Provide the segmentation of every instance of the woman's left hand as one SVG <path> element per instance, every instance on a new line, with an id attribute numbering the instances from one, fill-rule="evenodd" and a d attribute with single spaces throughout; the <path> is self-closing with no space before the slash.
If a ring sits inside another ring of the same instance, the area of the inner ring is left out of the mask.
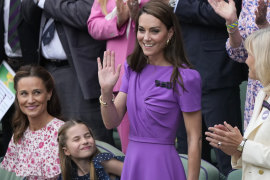
<path id="1" fill-rule="evenodd" d="M 206 140 L 210 142 L 210 145 L 216 148 L 220 149 L 225 153 L 229 155 L 233 155 L 238 152 L 237 149 L 243 138 L 240 131 L 237 127 L 233 127 L 229 124 L 225 122 L 224 121 L 224 126 L 222 125 L 215 125 L 214 127 L 210 127 L 208 128 L 210 132 L 205 132 L 206 138 Z"/>
<path id="2" fill-rule="evenodd" d="M 139 4 L 138 0 L 127 0 L 127 2 L 129 10 L 130 16 L 133 21 L 135 21 L 137 15 L 139 10 Z"/>

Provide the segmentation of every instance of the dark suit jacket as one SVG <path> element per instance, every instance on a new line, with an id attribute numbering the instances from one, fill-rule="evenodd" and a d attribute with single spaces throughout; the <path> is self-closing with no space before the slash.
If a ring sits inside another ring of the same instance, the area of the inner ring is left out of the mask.
<path id="1" fill-rule="evenodd" d="M 25 22 L 22 18 L 22 16 L 20 16 L 19 20 L 18 31 L 20 42 L 24 64 L 33 64 L 37 63 L 38 58 L 38 54 L 37 49 L 38 51 L 38 45 L 39 29 L 36 28 L 30 24 Z M 1 0 L 0 3 L 0 64 L 5 58 L 6 60 L 6 56 L 4 48 L 4 9 L 3 11 L 4 4 L 4 0 Z M 33 23 L 39 23 L 40 19 L 40 17 L 38 22 L 37 20 L 38 18 L 37 16 L 34 20 L 33 18 Z"/>
<path id="2" fill-rule="evenodd" d="M 90 14 L 93 1 L 94 0 L 46 0 L 44 7 L 43 12 L 52 17 L 55 21 L 56 28 L 61 42 L 68 59 L 69 63 L 75 71 L 79 81 L 81 89 L 83 93 L 85 99 L 89 99 L 98 98 L 100 94 L 100 88 L 98 80 L 98 76 L 97 57 L 102 57 L 103 53 L 106 48 L 106 42 L 94 40 L 88 33 L 87 26 L 87 20 Z M 22 5 L 22 13 L 23 17 L 26 21 L 31 23 L 32 18 L 38 14 L 35 9 L 40 9 L 34 2 L 34 0 L 23 0 Z M 44 21 L 41 21 L 41 28 L 43 28 L 45 24 Z"/>
<path id="3" fill-rule="evenodd" d="M 238 86 L 242 81 L 247 79 L 247 66 L 231 60 L 228 56 L 225 48 L 225 44 L 229 34 L 226 31 L 225 20 L 216 14 L 210 5 L 206 0 L 179 0 L 175 13 L 178 17 L 181 27 L 184 45 L 188 58 L 191 62 L 196 70 L 198 70 L 202 78 L 203 86 L 203 90 L 207 90 L 227 87 Z M 241 4 L 241 0 L 235 0 L 238 11 L 240 14 Z"/>

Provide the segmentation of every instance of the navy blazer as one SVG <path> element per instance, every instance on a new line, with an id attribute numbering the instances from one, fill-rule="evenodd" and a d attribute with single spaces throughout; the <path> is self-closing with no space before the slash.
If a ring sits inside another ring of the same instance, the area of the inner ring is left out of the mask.
<path id="1" fill-rule="evenodd" d="M 179 0 L 175 12 L 179 20 L 181 27 L 184 46 L 188 58 L 196 70 L 198 70 L 201 76 L 203 85 L 203 90 L 207 90 L 237 86 L 243 81 L 247 79 L 247 68 L 246 64 L 236 62 L 230 59 L 226 51 L 225 44 L 229 35 L 226 31 L 225 20 L 216 14 L 210 5 L 206 0 Z M 241 8 L 241 0 L 235 0 L 239 16 Z"/>
<path id="2" fill-rule="evenodd" d="M 61 42 L 68 59 L 69 63 L 73 69 L 76 74 L 79 81 L 80 86 L 85 99 L 92 99 L 100 97 L 100 88 L 98 80 L 98 76 L 97 57 L 103 57 L 103 53 L 106 48 L 106 41 L 98 41 L 92 38 L 88 33 L 87 24 L 87 20 L 91 12 L 91 8 L 94 1 L 92 0 L 46 0 L 44 6 L 43 12 L 48 16 L 52 17 L 55 21 L 56 28 Z M 36 17 L 36 16 L 41 14 L 36 10 L 40 8 L 34 2 L 34 0 L 22 0 L 22 16 L 27 22 L 31 23 L 32 19 Z M 38 25 L 38 27 L 43 28 L 46 22 L 41 21 L 41 25 Z M 40 52 L 40 45 L 39 50 Z"/>

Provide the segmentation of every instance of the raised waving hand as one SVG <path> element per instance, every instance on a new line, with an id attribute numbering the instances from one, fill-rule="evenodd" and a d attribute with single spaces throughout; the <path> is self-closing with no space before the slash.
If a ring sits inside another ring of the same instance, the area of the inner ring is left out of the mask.
<path id="1" fill-rule="evenodd" d="M 118 64 L 116 70 L 115 67 L 115 55 L 114 51 L 112 51 L 108 50 L 104 52 L 103 63 L 101 63 L 101 59 L 99 58 L 97 59 L 98 65 L 98 77 L 100 86 L 102 91 L 105 92 L 112 93 L 114 85 L 115 85 L 119 77 L 120 72 L 121 68 L 121 64 Z"/>
<path id="2" fill-rule="evenodd" d="M 229 0 L 229 2 L 227 2 L 223 0 L 208 0 L 209 3 L 212 7 L 216 13 L 225 19 L 227 24 L 231 24 L 237 20 L 237 10 L 235 6 L 235 2 L 233 0 Z"/>

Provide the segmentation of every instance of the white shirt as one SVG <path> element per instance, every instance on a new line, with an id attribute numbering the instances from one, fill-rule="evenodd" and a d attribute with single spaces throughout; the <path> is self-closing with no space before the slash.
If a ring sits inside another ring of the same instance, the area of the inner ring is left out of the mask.
<path id="1" fill-rule="evenodd" d="M 3 18 L 4 24 L 4 46 L 5 52 L 8 57 L 22 57 L 21 49 L 20 48 L 15 52 L 13 52 L 8 42 L 8 31 L 9 17 L 10 1 L 11 0 L 4 0 L 4 20 Z"/>
<path id="2" fill-rule="evenodd" d="M 43 42 L 41 42 L 41 48 L 43 57 L 47 58 L 45 59 L 49 59 L 66 60 L 67 58 L 67 57 L 60 40 L 58 34 L 56 30 L 55 30 L 53 39 L 50 42 L 50 43 L 44 46 Z M 46 30 L 54 20 L 55 19 L 50 18 L 47 22 L 43 30 L 43 34 Z M 44 9 L 44 6 L 45 0 L 39 0 L 38 5 L 40 8 Z"/>

